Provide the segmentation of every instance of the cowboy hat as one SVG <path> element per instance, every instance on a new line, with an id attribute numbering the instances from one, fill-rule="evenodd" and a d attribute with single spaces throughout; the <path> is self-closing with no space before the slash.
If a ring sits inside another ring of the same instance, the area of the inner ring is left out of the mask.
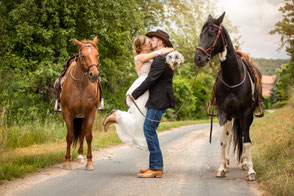
<path id="1" fill-rule="evenodd" d="M 157 31 L 150 32 L 145 35 L 150 38 L 155 37 L 159 38 L 160 39 L 165 43 L 167 47 L 173 47 L 172 43 L 169 40 L 169 35 L 165 32 L 161 30 L 155 30 Z"/>

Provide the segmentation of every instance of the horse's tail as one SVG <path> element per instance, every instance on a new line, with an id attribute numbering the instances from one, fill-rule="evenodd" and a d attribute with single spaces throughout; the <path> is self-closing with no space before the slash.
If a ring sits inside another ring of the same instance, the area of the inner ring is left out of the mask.
<path id="1" fill-rule="evenodd" d="M 74 136 L 73 147 L 76 148 L 77 144 L 78 141 L 81 134 L 81 130 L 83 121 L 83 118 L 76 118 L 73 120 L 74 128 Z"/>
<path id="2" fill-rule="evenodd" d="M 234 145 L 235 143 L 234 152 L 235 152 L 237 148 L 237 153 L 238 161 L 240 162 L 242 154 L 243 154 L 243 147 L 242 132 L 240 123 L 240 119 L 238 119 L 240 118 L 236 119 L 235 118 L 233 127 L 234 135 L 233 133 L 234 137 Z"/>

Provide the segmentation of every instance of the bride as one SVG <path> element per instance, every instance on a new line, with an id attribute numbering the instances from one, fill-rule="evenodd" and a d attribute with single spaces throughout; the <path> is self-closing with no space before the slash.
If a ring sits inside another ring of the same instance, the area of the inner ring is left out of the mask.
<path id="1" fill-rule="evenodd" d="M 143 130 L 143 125 L 145 119 L 128 97 L 126 97 L 126 102 L 129 107 L 128 112 L 117 110 L 109 114 L 106 118 L 103 123 L 105 129 L 106 131 L 110 124 L 115 123 L 116 130 L 119 137 L 122 141 L 132 146 L 136 146 L 140 149 L 147 149 L 147 145 Z M 134 52 L 136 56 L 134 58 L 135 66 L 138 77 L 133 83 L 125 95 L 131 94 L 146 78 L 148 76 L 153 59 L 158 55 L 167 54 L 175 50 L 172 48 L 163 48 L 157 51 L 149 53 L 151 49 L 151 44 L 147 36 L 141 35 L 135 38 L 133 42 Z M 149 91 L 147 91 L 137 99 L 136 102 L 141 111 L 146 115 L 147 109 L 145 105 L 149 97 Z"/>

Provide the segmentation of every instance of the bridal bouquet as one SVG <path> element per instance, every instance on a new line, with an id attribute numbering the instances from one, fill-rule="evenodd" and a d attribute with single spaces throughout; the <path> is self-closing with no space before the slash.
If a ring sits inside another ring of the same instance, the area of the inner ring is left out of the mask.
<path id="1" fill-rule="evenodd" d="M 184 63 L 184 59 L 183 55 L 179 52 L 177 51 L 176 51 L 169 53 L 166 57 L 166 61 L 170 66 L 170 68 L 174 70 L 178 68 Z"/>

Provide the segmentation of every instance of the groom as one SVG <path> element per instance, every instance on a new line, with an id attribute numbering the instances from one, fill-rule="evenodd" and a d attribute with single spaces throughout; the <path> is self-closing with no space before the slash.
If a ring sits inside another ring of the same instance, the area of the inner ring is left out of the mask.
<path id="1" fill-rule="evenodd" d="M 147 33 L 146 36 L 152 39 L 151 42 L 151 49 L 154 51 L 158 51 L 158 55 L 154 59 L 150 69 L 149 75 L 138 88 L 134 90 L 130 97 L 132 99 L 136 99 L 146 91 L 149 90 L 149 98 L 146 104 L 147 110 L 146 117 L 144 124 L 144 133 L 147 141 L 148 147 L 150 153 L 149 160 L 149 168 L 140 170 L 141 174 L 136 175 L 141 178 L 162 177 L 163 167 L 163 163 L 162 154 L 159 143 L 158 138 L 156 131 L 159 124 L 159 122 L 150 121 L 147 118 L 154 120 L 160 121 L 165 110 L 175 106 L 172 84 L 174 72 L 169 66 L 166 62 L 166 55 L 161 55 L 158 50 L 164 47 L 174 47 L 169 40 L 169 35 L 165 32 L 161 30 L 156 31 Z"/>

